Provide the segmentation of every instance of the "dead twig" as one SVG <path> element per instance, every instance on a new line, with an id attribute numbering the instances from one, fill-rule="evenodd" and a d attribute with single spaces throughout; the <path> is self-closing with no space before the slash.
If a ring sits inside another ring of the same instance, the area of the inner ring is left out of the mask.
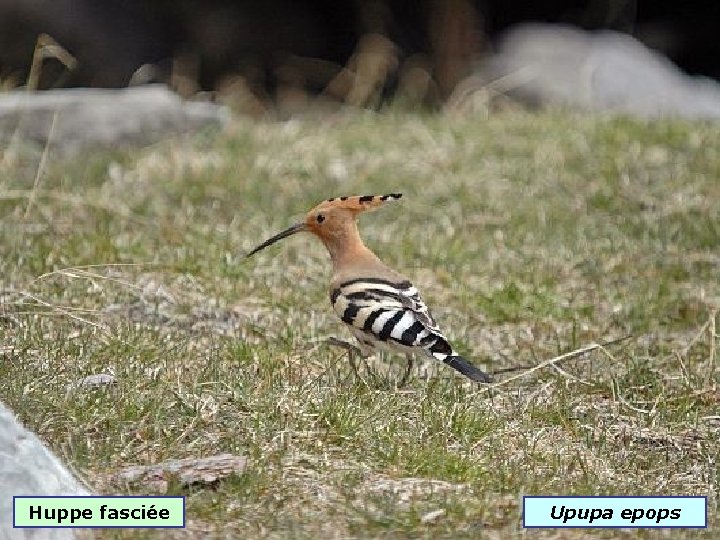
<path id="1" fill-rule="evenodd" d="M 484 392 L 506 385 L 511 382 L 531 374 L 544 368 L 565 360 L 578 357 L 598 349 L 624 341 L 633 336 L 629 335 L 621 338 L 600 344 L 594 343 L 579 349 L 574 350 L 546 360 L 519 374 L 499 382 L 483 387 L 479 392 Z"/>
<path id="2" fill-rule="evenodd" d="M 23 218 L 27 219 L 35 199 L 36 194 L 42 177 L 42 174 L 46 166 L 49 150 L 54 135 L 58 114 L 57 110 L 53 115 L 52 121 L 49 130 L 42 154 L 39 162 L 34 181 L 27 203 Z"/>

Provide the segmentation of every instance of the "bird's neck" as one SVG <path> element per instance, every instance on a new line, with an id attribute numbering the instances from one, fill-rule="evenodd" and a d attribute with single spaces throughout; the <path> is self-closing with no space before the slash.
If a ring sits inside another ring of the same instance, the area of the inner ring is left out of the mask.
<path id="1" fill-rule="evenodd" d="M 379 264 L 382 264 L 378 258 L 370 249 L 366 247 L 360 236 L 356 225 L 354 223 L 343 231 L 342 234 L 323 239 L 325 245 L 333 262 L 334 272 L 337 273 L 349 268 L 371 268 Z"/>

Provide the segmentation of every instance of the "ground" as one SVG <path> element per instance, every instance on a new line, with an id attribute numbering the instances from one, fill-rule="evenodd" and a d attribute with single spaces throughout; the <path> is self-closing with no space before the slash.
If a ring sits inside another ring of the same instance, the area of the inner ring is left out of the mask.
<path id="1" fill-rule="evenodd" d="M 720 125 L 581 116 L 563 112 L 529 113 L 516 110 L 419 115 L 393 109 L 379 113 L 349 112 L 280 123 L 239 120 L 226 130 L 162 143 L 142 151 L 92 152 L 59 160 L 52 153 L 39 169 L 39 156 L 17 144 L 0 151 L 0 398 L 95 490 L 108 494 L 169 493 L 187 495 L 188 529 L 172 536 L 260 538 L 715 538 L 718 525 L 720 408 L 717 311 L 720 304 Z M 294 236 L 246 261 L 242 254 L 267 237 L 294 223 L 315 203 L 332 196 L 403 192 L 403 201 L 361 218 L 361 234 L 381 258 L 413 279 L 454 346 L 488 371 L 533 365 L 590 344 L 631 336 L 582 356 L 497 376 L 499 385 L 480 387 L 441 367 L 395 389 L 392 374 L 354 378 L 343 351 L 326 346 L 328 336 L 348 337 L 328 301 L 329 260 L 321 244 L 308 236 Z M 521 520 L 523 494 L 707 494 L 711 530 L 523 530 Z M 213 481 L 148 483 L 119 480 L 125 467 L 225 453 L 248 457 L 245 471 Z M 105 530 L 99 538 L 166 538 L 167 532 Z M 115 385 L 81 386 L 77 380 L 101 373 L 115 376 Z"/>

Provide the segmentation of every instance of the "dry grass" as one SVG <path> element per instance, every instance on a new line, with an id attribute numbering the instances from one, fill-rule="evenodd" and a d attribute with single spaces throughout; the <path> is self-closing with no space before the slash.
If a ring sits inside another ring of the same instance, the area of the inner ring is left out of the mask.
<path id="1" fill-rule="evenodd" d="M 38 156 L 22 153 L 0 161 L 0 397 L 100 492 L 152 492 L 151 486 L 106 481 L 125 466 L 226 453 L 249 456 L 247 473 L 206 485 L 168 484 L 167 491 L 188 496 L 188 533 L 273 538 L 508 537 L 526 535 L 545 538 L 666 537 L 664 531 L 522 531 L 520 511 L 522 494 L 708 494 L 712 527 L 717 527 L 719 418 L 717 312 L 720 302 L 720 129 L 711 125 L 508 112 L 488 119 L 411 115 L 392 111 L 235 126 L 227 133 L 165 143 L 138 153 L 95 155 L 62 164 L 49 159 L 34 190 Z M 325 337 L 346 337 L 326 299 L 327 255 L 308 238 L 294 238 L 245 262 L 242 253 L 322 199 L 334 195 L 404 191 L 403 204 L 363 218 L 363 235 L 384 259 L 413 278 L 457 347 L 490 370 L 540 362 L 575 349 L 631 334 L 631 340 L 556 362 L 490 389 L 471 384 L 442 369 L 398 392 L 386 380 L 353 380 L 343 353 L 323 345 Z M 99 372 L 115 375 L 115 386 L 82 388 L 75 381 Z M 165 533 L 105 531 L 102 537 L 166 537 Z M 673 537 L 714 537 L 712 531 L 673 531 Z"/>

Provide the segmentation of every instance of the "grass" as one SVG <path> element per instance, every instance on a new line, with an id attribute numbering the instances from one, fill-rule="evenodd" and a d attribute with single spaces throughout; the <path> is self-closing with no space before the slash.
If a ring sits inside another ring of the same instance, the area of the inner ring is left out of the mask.
<path id="1" fill-rule="evenodd" d="M 213 483 L 185 486 L 171 481 L 164 492 L 187 495 L 189 532 L 254 538 L 508 538 L 665 538 L 658 530 L 522 530 L 521 515 L 523 494 L 696 494 L 709 496 L 710 531 L 675 530 L 677 538 L 711 538 L 717 535 L 720 417 L 717 309 L 720 305 L 720 127 L 710 124 L 507 111 L 487 118 L 422 116 L 392 110 L 381 114 L 353 113 L 279 123 L 237 123 L 225 132 L 166 142 L 141 151 L 94 153 L 63 161 L 50 158 L 33 190 L 39 156 L 21 152 L 0 162 L 0 398 L 101 494 L 159 493 L 148 485 L 117 483 L 112 474 L 130 465 L 230 453 L 249 456 L 248 471 Z M 322 344 L 328 336 L 348 337 L 326 300 L 329 261 L 321 245 L 309 238 L 293 237 L 245 262 L 242 253 L 293 222 L 318 201 L 333 195 L 404 192 L 402 203 L 362 218 L 361 230 L 371 248 L 413 279 L 456 347 L 489 370 L 533 364 L 583 346 L 631 334 L 631 340 L 544 368 L 491 389 L 478 387 L 439 367 L 429 378 L 413 377 L 407 389 L 397 390 L 385 381 L 353 379 L 344 353 Z M 73 388 L 74 381 L 98 373 L 113 373 L 118 384 L 105 388 Z M 100 538 L 166 538 L 167 531 L 108 531 Z"/>

